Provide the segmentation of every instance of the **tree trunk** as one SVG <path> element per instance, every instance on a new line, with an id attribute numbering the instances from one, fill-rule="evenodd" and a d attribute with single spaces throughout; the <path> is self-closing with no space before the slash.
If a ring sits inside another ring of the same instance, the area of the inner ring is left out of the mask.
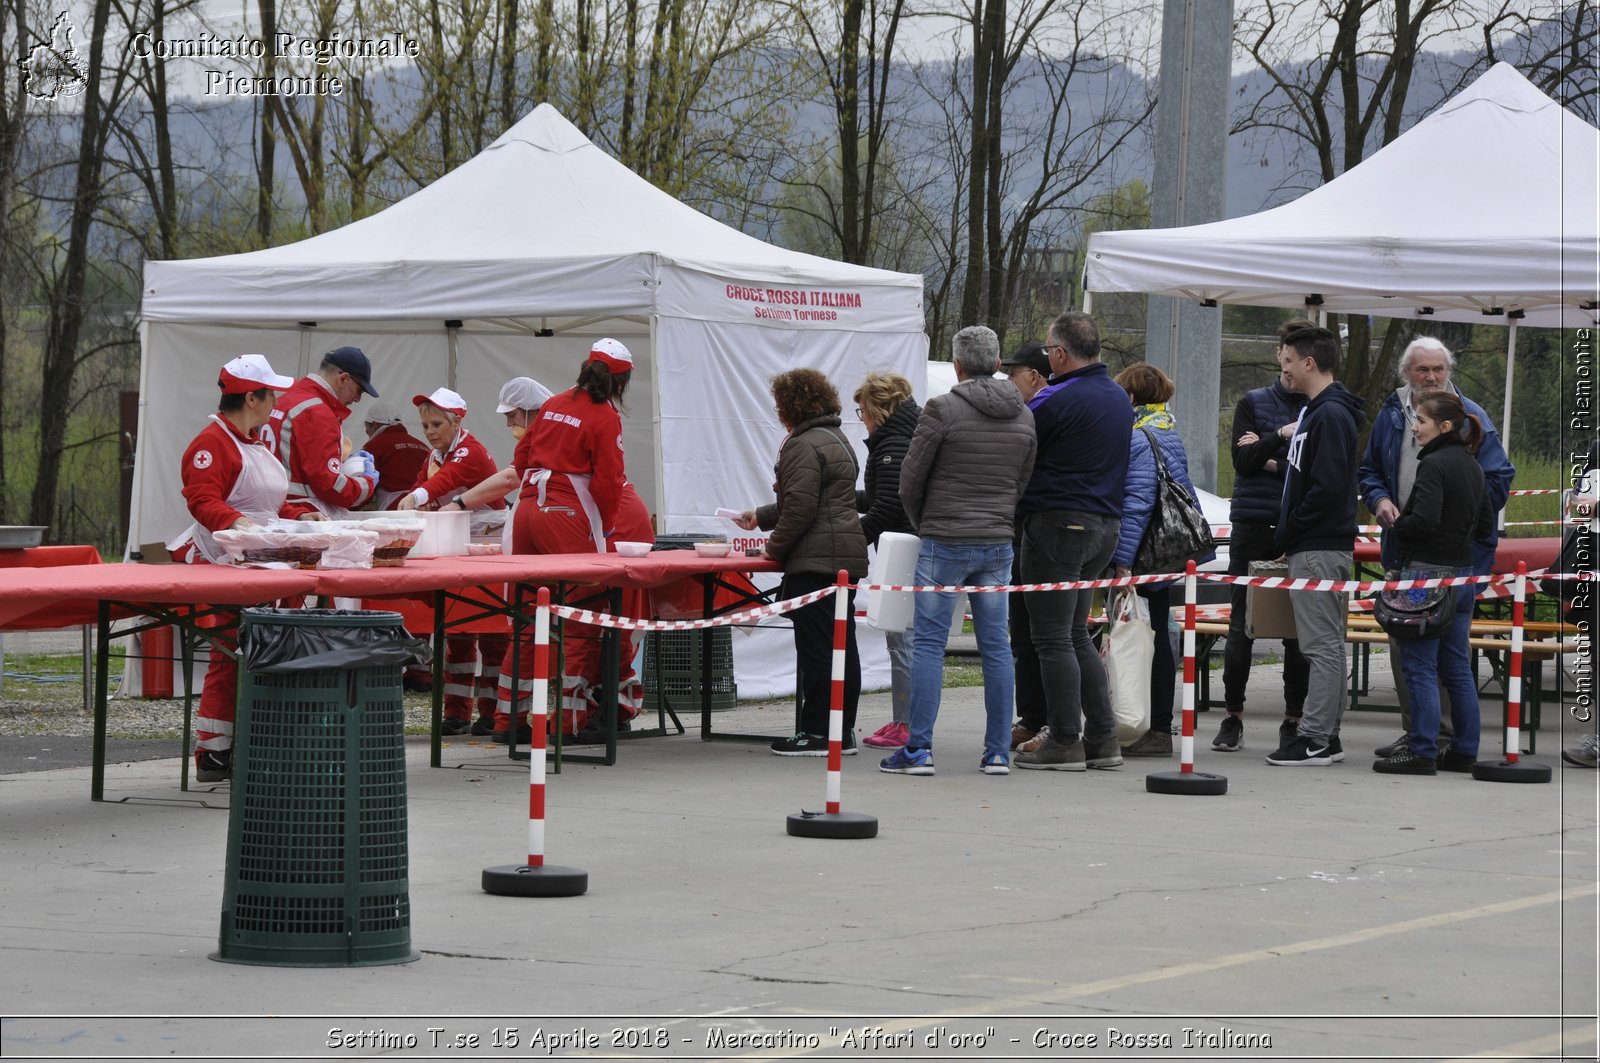
<path id="1" fill-rule="evenodd" d="M 517 37 L 519 26 L 519 13 L 518 0 L 504 0 L 502 27 L 501 96 L 501 110 L 502 128 L 509 129 L 519 117 L 515 111 L 515 92 L 517 48 Z"/>
<path id="2" fill-rule="evenodd" d="M 153 64 L 152 89 L 150 103 L 155 142 L 160 198 L 160 202 L 154 205 L 158 226 L 160 256 L 165 260 L 179 257 L 177 241 L 178 209 L 175 166 L 170 128 L 165 62 L 157 61 Z M 152 34 L 154 40 L 164 40 L 165 0 L 154 0 Z"/>
<path id="3" fill-rule="evenodd" d="M 1003 339 L 1006 331 L 1006 314 L 1009 304 L 1004 256 L 1002 182 L 1003 89 L 1009 70 L 1006 58 L 1006 0 L 989 0 L 987 42 L 990 54 L 989 62 L 988 117 L 985 129 L 987 138 L 982 148 L 985 153 L 986 186 L 985 205 L 986 224 L 985 241 L 987 254 L 985 322 Z"/>
<path id="4" fill-rule="evenodd" d="M 866 261 L 866 247 L 862 245 L 860 204 L 861 190 L 859 120 L 859 100 L 862 0 L 845 0 L 842 15 L 842 29 L 835 104 L 838 121 L 841 179 L 840 205 L 841 257 L 847 262 L 862 264 Z"/>
<path id="5" fill-rule="evenodd" d="M 975 0 L 972 12 L 972 97 L 970 109 L 970 153 L 971 165 L 966 192 L 967 257 L 960 320 L 965 325 L 977 322 L 983 311 L 983 294 L 986 282 L 984 269 L 987 258 L 985 243 L 987 228 L 985 214 L 989 152 L 987 127 L 989 114 L 988 97 L 990 75 L 989 68 L 991 49 L 987 40 L 988 22 L 983 0 Z"/>
<path id="6" fill-rule="evenodd" d="M 258 135 L 259 141 L 257 207 L 256 225 L 258 238 L 262 246 L 270 245 L 274 218 L 273 202 L 276 135 L 274 128 L 273 107 L 268 101 L 260 104 Z M 272 45 L 273 37 L 276 32 L 276 0 L 258 0 L 258 8 L 261 25 L 261 38 L 265 49 L 263 76 L 270 78 L 275 76 L 275 61 Z"/>
<path id="7" fill-rule="evenodd" d="M 104 69 L 104 45 L 111 7 L 110 0 L 95 0 L 89 37 L 89 70 L 82 111 L 76 176 L 64 263 L 51 292 L 40 392 L 40 449 L 37 474 L 30 502 L 30 523 L 51 524 L 54 514 L 76 366 L 78 342 L 85 313 L 84 296 L 90 234 L 102 193 L 103 119 L 100 96 Z"/>

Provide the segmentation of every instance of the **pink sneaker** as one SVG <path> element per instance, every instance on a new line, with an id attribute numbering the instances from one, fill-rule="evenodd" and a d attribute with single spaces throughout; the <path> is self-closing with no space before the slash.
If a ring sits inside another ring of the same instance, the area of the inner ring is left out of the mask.
<path id="1" fill-rule="evenodd" d="M 899 748 L 905 745 L 909 737 L 909 725 L 905 723 L 891 723 L 885 725 L 871 735 L 864 739 L 865 744 L 882 748 Z"/>

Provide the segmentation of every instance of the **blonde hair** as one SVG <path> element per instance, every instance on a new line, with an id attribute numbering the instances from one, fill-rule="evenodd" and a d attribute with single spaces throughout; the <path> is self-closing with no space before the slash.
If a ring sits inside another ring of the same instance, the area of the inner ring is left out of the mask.
<path id="1" fill-rule="evenodd" d="M 864 416 L 869 416 L 880 425 L 905 401 L 913 397 L 913 386 L 907 378 L 897 373 L 881 373 L 874 371 L 869 373 L 852 398 L 861 408 Z"/>

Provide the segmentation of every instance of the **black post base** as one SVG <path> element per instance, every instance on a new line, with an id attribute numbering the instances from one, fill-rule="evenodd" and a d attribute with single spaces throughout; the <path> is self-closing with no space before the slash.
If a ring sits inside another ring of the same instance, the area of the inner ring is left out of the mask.
<path id="1" fill-rule="evenodd" d="M 577 896 L 586 892 L 588 881 L 587 872 L 579 869 L 548 865 L 537 867 L 522 865 L 505 865 L 483 869 L 481 883 L 482 889 L 490 894 L 510 896 Z"/>
<path id="2" fill-rule="evenodd" d="M 1146 774 L 1146 792 L 1158 794 L 1205 796 L 1217 796 L 1227 794 L 1227 780 L 1225 776 L 1204 772 L 1165 771 Z"/>
<path id="3" fill-rule="evenodd" d="M 1471 774 L 1475 780 L 1482 781 L 1520 783 L 1549 783 L 1552 778 L 1552 768 L 1548 765 L 1519 759 L 1516 763 L 1503 760 L 1497 762 L 1481 761 L 1473 765 Z"/>
<path id="4" fill-rule="evenodd" d="M 787 834 L 797 837 L 847 839 L 866 839 L 876 837 L 878 832 L 878 820 L 872 816 L 853 812 L 823 813 L 802 811 L 787 817 Z"/>

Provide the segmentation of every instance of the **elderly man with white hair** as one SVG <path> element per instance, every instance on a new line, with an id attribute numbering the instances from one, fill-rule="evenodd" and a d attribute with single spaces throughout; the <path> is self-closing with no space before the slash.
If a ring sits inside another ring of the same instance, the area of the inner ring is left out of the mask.
<path id="1" fill-rule="evenodd" d="M 1414 483 L 1421 449 L 1411 430 L 1420 398 L 1430 392 L 1443 391 L 1458 395 L 1467 414 L 1476 417 L 1484 427 L 1484 438 L 1474 457 L 1484 473 L 1489 504 L 1497 514 L 1506 503 L 1515 472 L 1488 413 L 1454 387 L 1450 378 L 1457 361 L 1447 346 L 1435 337 L 1419 336 L 1407 345 L 1398 364 L 1399 387 L 1386 398 L 1375 419 L 1358 475 L 1361 498 L 1383 529 L 1381 555 L 1386 571 L 1400 567 L 1399 545 L 1389 531 L 1405 505 Z M 1483 575 L 1491 571 L 1498 537 L 1498 527 L 1472 544 L 1473 572 Z M 1395 641 L 1391 639 L 1389 653 L 1405 733 L 1410 734 L 1409 697 L 1399 667 Z M 1378 757 L 1390 756 L 1398 742 L 1377 749 Z M 1441 719 L 1450 719 L 1447 706 Z"/>

